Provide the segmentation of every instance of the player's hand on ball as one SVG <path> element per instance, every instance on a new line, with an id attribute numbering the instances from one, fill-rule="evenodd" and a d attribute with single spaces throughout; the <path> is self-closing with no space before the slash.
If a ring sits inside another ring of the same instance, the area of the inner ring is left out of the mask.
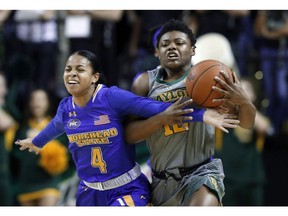
<path id="1" fill-rule="evenodd" d="M 206 108 L 214 108 L 219 106 L 227 99 L 221 100 L 213 100 L 215 99 L 219 99 L 225 96 L 223 93 L 225 90 L 223 86 L 222 86 L 220 82 L 215 82 L 215 78 L 216 76 L 224 82 L 230 79 L 233 80 L 233 76 L 232 72 L 228 66 L 219 61 L 211 59 L 207 59 L 197 63 L 190 70 L 187 76 L 185 81 L 187 94 L 189 95 L 198 106 Z M 213 90 L 213 86 L 217 88 L 216 92 Z M 225 72 L 220 74 L 220 71 Z M 222 75 L 225 74 L 225 77 Z"/>
<path id="2" fill-rule="evenodd" d="M 20 145 L 20 150 L 22 151 L 26 149 L 28 149 L 29 152 L 34 152 L 37 156 L 40 152 L 41 150 L 42 149 L 36 146 L 32 143 L 32 138 L 25 138 L 27 139 L 20 140 L 18 139 L 15 143 L 16 145 Z"/>
<path id="3" fill-rule="evenodd" d="M 203 117 L 203 121 L 207 124 L 211 125 L 218 128 L 223 131 L 227 133 L 230 132 L 225 128 L 237 128 L 240 123 L 240 121 L 236 118 L 239 116 L 227 113 L 222 113 L 224 114 L 219 113 L 217 109 L 213 108 L 207 108 L 205 112 Z"/>
<path id="4" fill-rule="evenodd" d="M 241 105 L 247 101 L 248 97 L 245 92 L 241 85 L 241 84 L 234 71 L 233 72 L 233 77 L 235 81 L 236 82 L 232 82 L 232 81 L 228 76 L 227 74 L 222 71 L 220 73 L 222 74 L 225 79 L 225 81 L 216 76 L 215 79 L 220 85 L 224 87 L 224 89 L 218 88 L 220 87 L 214 86 L 212 88 L 213 90 L 218 92 L 224 95 L 224 97 L 220 99 L 215 99 L 212 101 L 216 102 L 220 102 L 220 101 L 224 102 L 228 101 L 236 105 Z"/>

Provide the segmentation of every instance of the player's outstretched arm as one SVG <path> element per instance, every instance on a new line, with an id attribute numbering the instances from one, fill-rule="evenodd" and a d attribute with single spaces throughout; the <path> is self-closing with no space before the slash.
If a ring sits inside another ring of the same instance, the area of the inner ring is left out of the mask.
<path id="1" fill-rule="evenodd" d="M 61 120 L 62 113 L 61 109 L 58 108 L 57 114 L 39 134 L 33 138 L 27 138 L 22 140 L 18 139 L 15 143 L 16 145 L 20 145 L 20 150 L 22 151 L 28 148 L 29 152 L 33 152 L 37 155 L 45 144 L 52 140 L 56 138 L 65 132 L 64 129 L 63 124 Z"/>
<path id="2" fill-rule="evenodd" d="M 208 108 L 205 112 L 203 118 L 204 123 L 211 125 L 218 128 L 224 132 L 228 133 L 229 131 L 225 128 L 236 128 L 240 123 L 241 122 L 237 119 L 238 117 L 237 115 L 226 113 L 222 113 L 224 114 L 219 113 L 217 109 L 212 109 Z"/>
<path id="3" fill-rule="evenodd" d="M 177 124 L 184 127 L 184 122 L 191 121 L 194 119 L 190 114 L 195 111 L 191 108 L 185 108 L 192 103 L 192 99 L 184 101 L 180 98 L 179 100 L 172 104 L 164 111 L 156 115 L 150 117 L 146 119 L 142 119 L 140 120 L 136 118 L 133 119 L 131 118 L 125 128 L 125 136 L 127 143 L 133 144 L 142 141 L 150 136 L 159 129 L 165 125 L 173 124 Z"/>
<path id="4" fill-rule="evenodd" d="M 37 155 L 39 154 L 42 148 L 40 148 L 34 145 L 32 141 L 33 138 L 25 138 L 27 139 L 20 140 L 18 139 L 15 143 L 16 145 L 20 145 L 20 150 L 22 151 L 26 149 L 30 150 L 29 151 L 29 152 L 33 152 Z"/>

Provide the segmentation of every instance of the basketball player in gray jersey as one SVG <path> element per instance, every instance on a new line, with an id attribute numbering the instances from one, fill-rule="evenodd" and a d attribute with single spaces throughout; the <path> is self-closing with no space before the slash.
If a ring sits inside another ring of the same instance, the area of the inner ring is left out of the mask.
<path id="1" fill-rule="evenodd" d="M 200 163 L 209 158 L 213 154 L 214 142 L 214 127 L 202 122 L 194 122 L 193 124 L 185 123 L 189 129 L 185 130 L 185 128 L 177 125 L 166 125 L 147 138 L 148 147 L 153 153 L 150 160 L 151 164 L 155 164 L 154 171 L 159 170 L 172 169 L 176 167 L 185 167 Z M 148 71 L 150 91 L 147 96 L 159 101 L 169 102 L 177 100 L 180 96 L 188 97 L 185 88 L 185 79 L 189 70 L 186 71 L 180 78 L 175 81 L 169 82 L 163 82 L 163 68 L 157 69 L 152 71 Z M 186 145 L 186 143 L 197 143 L 197 145 Z M 183 159 L 179 160 L 179 155 L 182 155 Z M 164 158 L 165 156 L 166 160 L 162 160 L 159 158 Z M 185 158 L 189 159 L 189 162 L 186 162 Z M 177 145 L 169 144 L 170 143 L 177 143 Z"/>
<path id="2" fill-rule="evenodd" d="M 224 175 L 221 159 L 213 158 L 214 150 L 214 127 L 203 122 L 187 122 L 186 125 L 165 125 L 163 128 L 157 121 L 157 115 L 145 120 L 136 120 L 130 123 L 126 128 L 126 138 L 129 143 L 135 143 L 141 140 L 146 139 L 151 156 L 150 162 L 153 171 L 152 188 L 152 205 L 174 206 L 183 205 L 222 205 L 222 198 L 225 192 L 223 181 Z M 142 73 L 134 79 L 132 91 L 137 94 L 150 97 L 160 101 L 175 101 L 183 96 L 188 97 L 185 88 L 185 80 L 188 73 L 192 66 L 191 62 L 191 58 L 195 53 L 195 46 L 196 40 L 192 31 L 183 23 L 177 20 L 171 20 L 161 28 L 157 37 L 156 46 L 157 52 L 160 62 L 160 66 L 154 70 Z M 222 81 L 217 77 L 214 79 L 221 84 L 226 90 L 222 90 L 214 86 L 213 89 L 225 95 L 222 99 L 215 99 L 215 102 L 219 101 L 223 101 L 223 108 L 218 110 L 221 113 L 227 112 L 235 114 L 240 121 L 240 126 L 244 128 L 251 128 L 254 123 L 256 110 L 254 106 L 248 98 L 234 72 L 234 77 L 235 83 L 231 82 L 226 74 L 222 73 L 226 81 Z"/>

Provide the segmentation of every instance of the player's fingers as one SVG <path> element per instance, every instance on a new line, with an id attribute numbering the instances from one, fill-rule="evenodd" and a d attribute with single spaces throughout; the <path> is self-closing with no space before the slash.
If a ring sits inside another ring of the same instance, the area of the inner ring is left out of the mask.
<path id="1" fill-rule="evenodd" d="M 235 83 L 240 83 L 240 81 L 237 76 L 235 71 L 231 71 L 233 72 L 233 77 L 235 81 Z"/>
<path id="2" fill-rule="evenodd" d="M 183 100 L 183 97 L 181 97 L 176 101 L 174 103 L 175 107 L 176 106 L 180 104 Z"/>
<path id="3" fill-rule="evenodd" d="M 185 123 L 185 122 L 189 122 L 193 120 L 193 117 L 191 116 L 183 116 L 182 118 L 181 116 L 181 121 Z"/>
<path id="4" fill-rule="evenodd" d="M 193 117 L 191 116 L 185 116 L 184 115 L 183 120 L 188 121 L 192 121 L 193 119 Z"/>
<path id="5" fill-rule="evenodd" d="M 193 99 L 191 98 L 185 101 L 181 104 L 183 107 L 187 106 L 193 102 Z"/>
<path id="6" fill-rule="evenodd" d="M 238 127 L 238 125 L 230 124 L 222 124 L 222 127 L 227 128 L 229 128 L 234 129 Z"/>
<path id="7" fill-rule="evenodd" d="M 228 86 L 226 82 L 218 76 L 215 76 L 214 79 L 219 83 L 226 88 L 226 86 Z"/>
<path id="8" fill-rule="evenodd" d="M 240 124 L 240 121 L 235 119 L 226 119 L 225 118 L 224 123 L 238 125 Z"/>
<path id="9" fill-rule="evenodd" d="M 185 116 L 188 117 L 192 117 L 188 115 L 186 115 L 193 112 L 195 110 L 191 109 L 185 109 L 181 110 L 183 109 L 177 109 L 179 110 L 175 110 L 172 115 L 175 117 L 181 117 L 181 118 Z"/>
<path id="10" fill-rule="evenodd" d="M 179 127 L 185 128 L 185 130 L 189 130 L 189 128 L 187 124 L 184 124 L 183 120 L 182 122 L 181 120 L 178 124 Z"/>
<path id="11" fill-rule="evenodd" d="M 223 80 L 219 77 L 217 76 L 216 75 L 214 79 L 222 86 L 228 91 L 232 91 L 232 86 L 231 88 L 232 83 L 229 79 L 229 84 Z M 217 87 L 216 86 L 212 86 L 212 87 L 213 91 L 215 89 L 213 87 Z"/>
<path id="12" fill-rule="evenodd" d="M 240 124 L 228 123 L 223 123 L 222 126 L 228 128 L 237 128 L 239 125 Z"/>
<path id="13" fill-rule="evenodd" d="M 194 112 L 194 109 L 190 108 L 192 109 L 182 109 L 180 110 L 180 114 L 183 115 Z"/>
<path id="14" fill-rule="evenodd" d="M 187 106 L 193 102 L 193 100 L 191 99 L 187 100 L 182 102 L 182 101 L 179 102 L 180 99 L 176 101 L 175 108 L 180 109 L 181 109 Z"/>
<path id="15" fill-rule="evenodd" d="M 231 85 L 232 83 L 232 82 L 229 76 L 225 71 L 221 70 L 220 72 L 225 79 L 228 84 Z M 232 74 L 232 76 L 233 76 L 233 75 Z"/>
<path id="16" fill-rule="evenodd" d="M 221 126 L 217 126 L 217 128 L 219 128 L 221 130 L 226 133 L 229 133 L 229 131 L 225 128 Z"/>
<path id="17" fill-rule="evenodd" d="M 223 117 L 226 119 L 236 119 L 239 117 L 237 115 L 231 114 L 223 114 Z M 239 120 L 238 119 L 238 121 L 239 121 Z"/>
<path id="18" fill-rule="evenodd" d="M 212 86 L 212 90 L 220 93 L 224 94 L 227 92 L 225 90 L 220 88 L 216 86 Z"/>
<path id="19" fill-rule="evenodd" d="M 15 144 L 20 145 L 21 141 L 22 140 L 18 139 L 15 141 Z"/>
<path id="20" fill-rule="evenodd" d="M 36 154 L 36 156 L 39 152 L 37 149 L 31 148 L 30 147 L 31 151 L 29 152 L 32 152 Z"/>
<path id="21" fill-rule="evenodd" d="M 20 150 L 22 151 L 26 149 L 28 147 L 21 145 Z"/>
<path id="22" fill-rule="evenodd" d="M 225 113 L 228 113 L 229 111 L 229 109 L 221 105 L 218 107 L 218 112 L 223 113 L 221 114 Z"/>
<path id="23" fill-rule="evenodd" d="M 227 98 L 217 98 L 219 99 L 214 99 L 211 101 L 215 103 L 218 102 L 223 102 L 227 101 Z"/>

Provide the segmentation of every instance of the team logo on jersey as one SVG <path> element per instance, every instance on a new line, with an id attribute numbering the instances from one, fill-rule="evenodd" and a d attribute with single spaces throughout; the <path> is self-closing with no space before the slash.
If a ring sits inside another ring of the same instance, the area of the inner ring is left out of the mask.
<path id="1" fill-rule="evenodd" d="M 77 116 L 76 111 L 72 111 L 74 112 L 69 112 L 69 117 L 73 117 L 71 116 L 76 117 Z"/>
<path id="2" fill-rule="evenodd" d="M 81 124 L 80 120 L 76 119 L 72 119 L 68 121 L 67 126 L 69 129 L 74 129 L 78 128 Z"/>
<path id="3" fill-rule="evenodd" d="M 102 115 L 94 117 L 94 125 L 101 125 L 110 123 L 110 119 L 109 119 L 108 115 Z"/>
<path id="4" fill-rule="evenodd" d="M 174 101 L 180 98 L 181 97 L 187 97 L 188 95 L 187 90 L 186 92 L 185 88 L 183 88 L 181 89 L 169 91 L 164 92 L 156 96 L 157 97 L 153 99 L 156 99 L 158 101 L 162 101 L 167 102 Z"/>

